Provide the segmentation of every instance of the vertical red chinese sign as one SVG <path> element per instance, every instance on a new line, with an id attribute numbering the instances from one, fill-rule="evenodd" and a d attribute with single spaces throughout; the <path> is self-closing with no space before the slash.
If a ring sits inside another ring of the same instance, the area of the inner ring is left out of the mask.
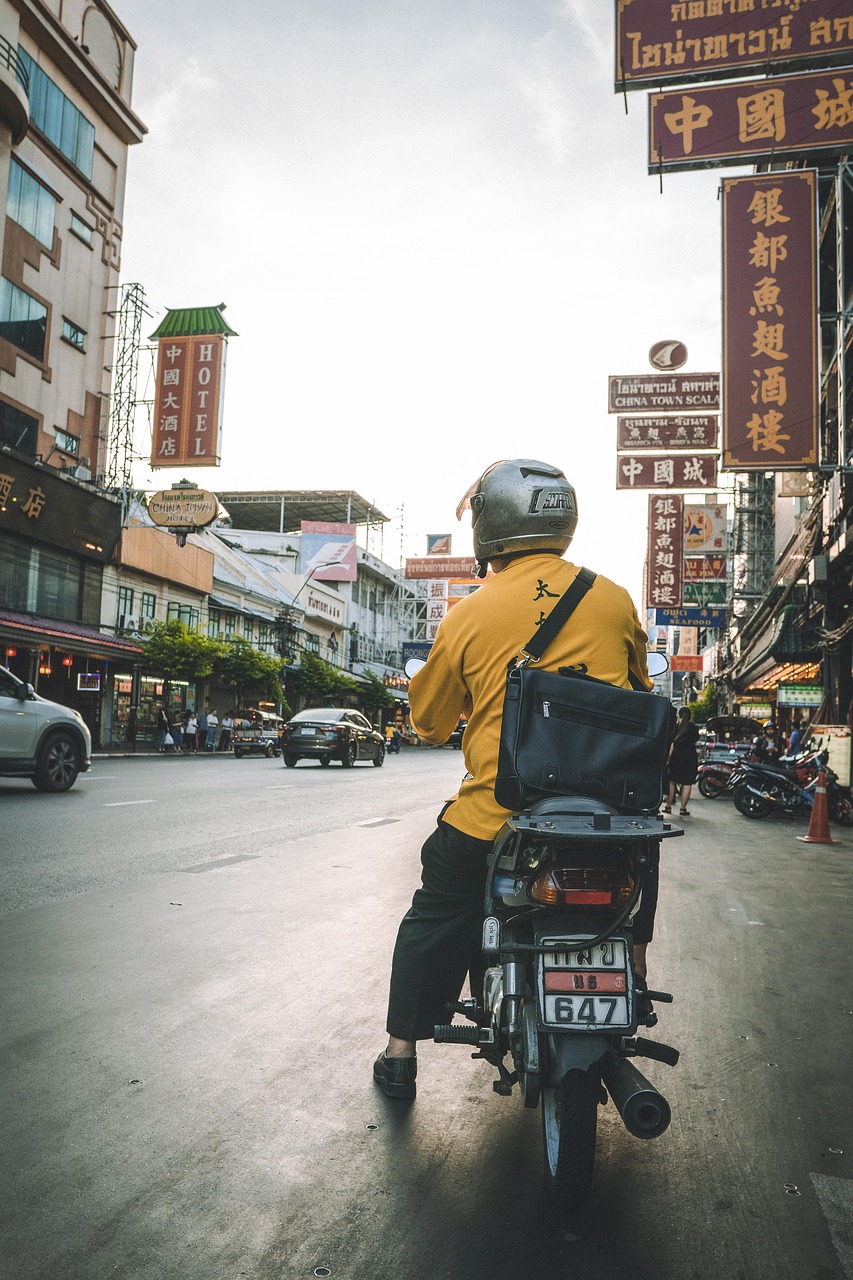
<path id="1" fill-rule="evenodd" d="M 649 496 L 648 529 L 647 607 L 651 609 L 670 609 L 681 606 L 683 585 L 683 557 L 684 501 L 683 496 L 670 493 L 658 493 Z"/>
<path id="2" fill-rule="evenodd" d="M 819 389 L 817 269 L 817 173 L 812 170 L 764 174 L 723 180 L 723 469 L 791 470 L 815 468 L 818 459 Z"/>
<path id="3" fill-rule="evenodd" d="M 225 343 L 223 335 L 218 334 L 193 337 L 168 337 L 159 339 L 155 412 L 153 425 L 151 465 L 155 467 L 182 466 L 218 466 L 220 460 L 221 390 L 224 369 Z"/>

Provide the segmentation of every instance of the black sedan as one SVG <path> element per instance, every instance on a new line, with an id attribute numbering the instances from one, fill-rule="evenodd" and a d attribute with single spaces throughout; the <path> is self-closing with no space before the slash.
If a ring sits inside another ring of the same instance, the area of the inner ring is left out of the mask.
<path id="1" fill-rule="evenodd" d="M 301 711 L 284 725 L 281 736 L 282 754 L 286 767 L 293 768 L 299 759 L 318 759 L 321 765 L 328 766 L 332 760 L 340 761 L 343 767 L 351 767 L 359 760 L 372 760 L 374 767 L 381 767 L 385 757 L 385 740 L 360 712 L 344 708 L 313 708 Z"/>

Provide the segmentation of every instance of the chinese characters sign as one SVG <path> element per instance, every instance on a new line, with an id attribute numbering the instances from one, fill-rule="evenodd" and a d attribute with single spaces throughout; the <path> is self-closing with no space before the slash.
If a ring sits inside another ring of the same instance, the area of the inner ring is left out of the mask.
<path id="1" fill-rule="evenodd" d="M 655 416 L 617 417 L 617 450 L 647 449 L 662 451 L 674 448 L 698 450 L 715 450 L 718 443 L 718 421 L 715 415 L 674 415 L 669 417 Z"/>
<path id="2" fill-rule="evenodd" d="M 639 456 L 632 454 L 617 455 L 617 489 L 709 489 L 717 487 L 717 456 L 710 454 L 688 454 L 665 457 Z"/>
<path id="3" fill-rule="evenodd" d="M 683 83 L 722 77 L 737 77 L 752 68 L 765 68 L 772 63 L 799 63 L 813 67 L 841 60 L 853 50 L 853 16 L 839 0 L 617 0 L 615 90 L 657 87 L 664 81 L 676 79 Z"/>
<path id="4" fill-rule="evenodd" d="M 680 374 L 664 375 L 657 374 L 630 376 L 611 375 L 608 380 L 609 399 L 608 413 L 641 413 L 679 411 L 694 409 L 718 410 L 720 403 L 720 381 L 718 373 Z"/>
<path id="5" fill-rule="evenodd" d="M 818 425 L 816 171 L 805 170 L 726 179 L 722 183 L 723 217 L 723 469 L 797 470 L 816 466 Z"/>
<path id="6" fill-rule="evenodd" d="M 103 562 L 110 561 L 121 532 L 121 507 L 118 502 L 74 482 L 62 479 L 60 473 L 49 467 L 41 467 L 9 455 L 0 457 L 0 531 L 24 537 L 29 541 L 66 550 L 83 557 Z"/>
<path id="7" fill-rule="evenodd" d="M 681 606 L 683 550 L 682 542 L 683 522 L 683 497 L 675 494 L 650 495 L 648 516 L 647 607 L 652 608 L 672 608 Z"/>
<path id="8" fill-rule="evenodd" d="M 684 513 L 684 551 L 686 556 L 697 554 L 725 553 L 727 549 L 727 514 L 725 506 L 710 504 L 697 505 L 687 504 Z"/>
<path id="9" fill-rule="evenodd" d="M 808 152 L 846 152 L 853 143 L 853 75 L 848 67 L 833 74 L 829 72 L 745 82 L 686 91 L 656 93 L 649 96 L 648 170 L 677 171 L 716 165 L 753 163 Z"/>
<path id="10" fill-rule="evenodd" d="M 181 466 L 218 466 L 220 461 L 221 395 L 225 357 L 225 341 L 221 333 L 201 336 L 160 338 L 158 342 L 157 380 L 152 439 L 151 465 L 155 468 Z"/>

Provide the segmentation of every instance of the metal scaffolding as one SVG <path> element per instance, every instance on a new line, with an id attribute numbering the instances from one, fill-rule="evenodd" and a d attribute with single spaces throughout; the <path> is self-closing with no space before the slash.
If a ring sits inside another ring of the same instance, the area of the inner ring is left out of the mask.
<path id="1" fill-rule="evenodd" d="M 137 400 L 136 395 L 138 363 L 141 340 L 142 316 L 146 314 L 143 285 L 134 283 L 122 286 L 118 311 L 111 313 L 117 320 L 112 396 L 106 445 L 104 484 L 108 489 L 127 490 L 132 487 L 133 439 Z"/>
<path id="2" fill-rule="evenodd" d="M 775 564 L 774 473 L 736 473 L 734 488 L 733 569 L 732 614 L 735 621 L 741 627 L 763 596 L 773 575 Z"/>

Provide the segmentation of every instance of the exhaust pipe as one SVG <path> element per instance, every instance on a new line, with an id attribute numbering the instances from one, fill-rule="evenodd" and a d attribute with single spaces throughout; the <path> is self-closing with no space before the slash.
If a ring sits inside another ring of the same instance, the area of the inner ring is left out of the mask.
<path id="1" fill-rule="evenodd" d="M 670 1124 L 671 1110 L 667 1101 L 630 1061 L 611 1053 L 606 1056 L 601 1065 L 601 1077 L 628 1131 L 634 1136 L 641 1139 L 651 1139 L 662 1135 Z"/>

